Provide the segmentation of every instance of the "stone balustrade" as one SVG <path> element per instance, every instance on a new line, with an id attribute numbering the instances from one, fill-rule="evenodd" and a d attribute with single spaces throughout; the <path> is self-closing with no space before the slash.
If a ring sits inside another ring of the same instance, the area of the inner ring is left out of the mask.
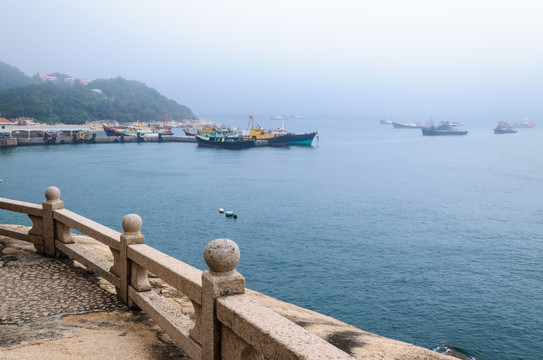
<path id="1" fill-rule="evenodd" d="M 115 286 L 118 297 L 128 305 L 142 309 L 194 360 L 311 359 L 354 359 L 351 356 L 245 295 L 245 278 L 235 270 L 241 255 L 236 243 L 228 239 L 216 239 L 208 243 L 204 250 L 204 259 L 210 270 L 202 271 L 145 244 L 141 232 L 142 220 L 137 214 L 127 214 L 122 221 L 122 234 L 64 208 L 59 189 L 55 187 L 45 189 L 46 200 L 40 205 L 0 197 L 0 209 L 27 214 L 34 224 L 29 231 L 0 225 L 0 234 L 33 243 L 38 252 L 48 256 L 67 256 L 79 262 Z M 148 271 L 188 297 L 194 308 L 194 318 L 182 314 L 151 288 L 147 277 Z M 113 254 L 113 263 L 74 241 L 71 230 L 72 228 L 108 246 Z"/>

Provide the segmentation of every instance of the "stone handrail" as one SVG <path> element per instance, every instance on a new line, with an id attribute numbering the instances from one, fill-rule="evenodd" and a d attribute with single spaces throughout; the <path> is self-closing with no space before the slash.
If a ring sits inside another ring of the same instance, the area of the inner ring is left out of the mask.
<path id="1" fill-rule="evenodd" d="M 202 271 L 144 244 L 144 237 L 141 233 L 142 219 L 136 214 L 127 214 L 122 220 L 123 234 L 113 230 L 64 208 L 59 189 L 55 187 L 48 187 L 45 192 L 46 201 L 39 205 L 0 198 L 0 209 L 28 214 L 34 225 L 29 231 L 0 225 L 0 234 L 33 243 L 39 252 L 49 256 L 67 256 L 79 262 L 115 286 L 118 297 L 129 306 L 142 308 L 193 360 L 290 359 L 354 359 L 349 355 L 245 295 L 245 278 L 235 270 L 240 257 L 239 247 L 230 239 L 215 239 L 204 248 L 204 259 L 209 267 L 208 271 Z M 153 291 L 147 277 L 148 271 L 188 297 L 194 308 L 194 317 L 185 315 L 173 307 L 159 294 Z M 74 241 L 70 229 L 75 229 L 109 247 L 113 256 L 113 263 Z"/>

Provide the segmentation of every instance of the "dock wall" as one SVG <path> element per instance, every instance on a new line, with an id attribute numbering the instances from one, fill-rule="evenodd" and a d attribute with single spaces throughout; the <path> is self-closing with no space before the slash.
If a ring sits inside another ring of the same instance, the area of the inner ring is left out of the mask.
<path id="1" fill-rule="evenodd" d="M 40 137 L 28 138 L 24 137 L 18 138 L 8 138 L 0 139 L 0 147 L 13 146 L 49 145 L 56 145 L 94 143 L 98 144 L 119 143 L 127 143 L 172 142 L 184 142 L 195 143 L 196 141 L 195 137 L 172 135 L 165 136 L 151 136 L 140 137 L 132 136 L 121 137 L 107 136 L 97 136 L 93 138 L 85 139 L 75 139 L 71 137 L 61 138 L 50 138 L 46 140 Z"/>

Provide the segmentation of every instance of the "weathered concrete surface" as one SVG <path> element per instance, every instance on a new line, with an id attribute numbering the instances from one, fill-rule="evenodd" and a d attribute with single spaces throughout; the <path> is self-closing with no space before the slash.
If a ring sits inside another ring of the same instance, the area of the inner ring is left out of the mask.
<path id="1" fill-rule="evenodd" d="M 36 254 L 31 244 L 0 236 L 0 286 L 4 287 L 0 292 L 0 359 L 22 359 L 39 358 L 43 360 L 54 359 L 108 359 L 126 357 L 133 359 L 188 359 L 181 350 L 176 348 L 166 335 L 143 313 L 128 311 L 114 296 L 114 287 L 106 281 L 91 274 L 67 261 L 63 262 Z M 363 331 L 333 318 L 246 289 L 246 293 L 262 304 L 324 339 L 358 359 L 397 359 L 446 360 L 452 357 Z M 189 299 L 160 280 L 151 276 L 150 281 L 153 289 L 184 314 L 192 314 L 194 310 Z M 84 244 L 99 255 L 112 258 L 109 248 L 89 238 L 75 235 L 76 242 Z M 40 297 L 43 301 L 34 302 L 31 308 L 22 302 L 31 301 L 33 289 L 40 294 L 48 288 L 55 289 L 48 297 Z M 12 296 L 20 290 L 11 289 L 8 301 L 6 287 L 12 287 L 21 290 L 22 278 L 30 275 L 33 280 L 27 281 L 23 287 L 25 292 L 18 296 Z M 10 266 L 20 274 L 18 279 L 14 274 L 8 275 Z M 38 276 L 39 269 L 48 272 L 48 276 Z M 65 281 L 60 288 L 50 281 Z M 50 304 L 59 300 L 61 305 L 59 309 Z M 81 304 L 79 300 L 86 297 L 93 300 Z M 89 292 L 102 294 L 98 299 Z M 78 315 L 77 312 L 91 312 Z M 30 272 L 23 276 L 22 271 Z M 61 287 L 64 293 L 58 293 Z"/>
<path id="2" fill-rule="evenodd" d="M 131 311 L 111 293 L 101 288 L 96 277 L 82 268 L 76 266 L 69 260 L 60 260 L 46 257 L 36 254 L 32 244 L 0 237 L 0 359 L 105 359 L 127 358 L 132 359 L 188 359 L 144 313 Z"/>

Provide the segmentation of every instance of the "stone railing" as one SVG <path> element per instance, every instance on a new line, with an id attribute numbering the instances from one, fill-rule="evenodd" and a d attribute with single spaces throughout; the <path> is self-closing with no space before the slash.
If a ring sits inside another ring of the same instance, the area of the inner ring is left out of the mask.
<path id="1" fill-rule="evenodd" d="M 115 286 L 118 297 L 128 305 L 138 307 L 147 312 L 151 317 L 171 338 L 181 348 L 194 360 L 283 359 L 354 359 L 346 353 L 245 295 L 245 278 L 235 270 L 241 254 L 236 243 L 228 239 L 216 239 L 207 244 L 204 250 L 204 258 L 210 269 L 204 272 L 144 244 L 144 236 L 140 233 L 142 221 L 137 214 L 127 214 L 122 221 L 123 234 L 70 211 L 65 208 L 57 187 L 48 187 L 45 192 L 46 200 L 40 205 L 8 199 L 0 198 L 0 209 L 27 214 L 33 223 L 32 229 L 26 230 L 0 225 L 0 235 L 31 242 L 39 252 L 49 256 L 67 256 L 77 261 Z M 194 317 L 189 317 L 173 307 L 159 294 L 152 289 L 147 277 L 148 271 L 188 297 L 194 308 Z M 98 255 L 73 239 L 72 228 L 108 246 L 113 254 L 113 262 Z"/>

